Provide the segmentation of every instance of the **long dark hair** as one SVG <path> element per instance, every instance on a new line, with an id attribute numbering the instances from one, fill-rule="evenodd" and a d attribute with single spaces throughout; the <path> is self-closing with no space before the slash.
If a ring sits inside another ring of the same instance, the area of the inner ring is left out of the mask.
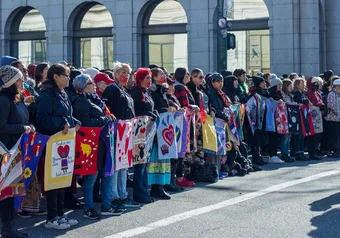
<path id="1" fill-rule="evenodd" d="M 181 83 L 183 83 L 184 78 L 186 75 L 187 73 L 188 75 L 188 70 L 185 68 L 177 68 L 174 74 L 174 78 L 177 79 L 175 80 Z"/>
<path id="2" fill-rule="evenodd" d="M 7 88 L 3 88 L 0 93 L 0 95 L 6 96 L 10 98 L 10 100 L 16 103 L 20 102 L 22 99 L 21 93 L 20 92 L 16 85 L 17 84 L 12 84 L 11 86 Z"/>
<path id="3" fill-rule="evenodd" d="M 42 85 L 42 91 L 52 87 L 54 90 L 58 89 L 58 86 L 55 81 L 54 76 L 55 74 L 60 75 L 65 74 L 66 72 L 66 68 L 64 65 L 60 64 L 53 64 L 49 69 L 47 75 L 47 79 Z"/>
<path id="4" fill-rule="evenodd" d="M 36 80 L 36 81 L 40 81 L 42 76 L 42 74 L 44 70 L 48 65 L 48 63 L 42 63 L 38 64 L 35 70 L 34 76 Z"/>

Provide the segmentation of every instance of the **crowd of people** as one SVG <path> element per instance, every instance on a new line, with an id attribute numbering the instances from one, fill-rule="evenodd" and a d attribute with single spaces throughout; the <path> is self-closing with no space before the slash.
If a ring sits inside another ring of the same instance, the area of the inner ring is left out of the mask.
<path id="1" fill-rule="evenodd" d="M 100 140 L 98 147 L 98 165 L 97 174 L 73 178 L 83 189 L 84 204 L 78 201 L 73 194 L 77 192 L 76 182 L 67 188 L 44 191 L 44 154 L 40 161 L 38 169 L 32 180 L 21 207 L 16 214 L 22 218 L 29 218 L 33 215 L 47 215 L 45 227 L 55 229 L 66 229 L 76 225 L 78 221 L 65 215 L 64 208 L 75 209 L 84 209 L 83 218 L 96 220 L 103 216 L 120 216 L 129 208 L 138 207 L 142 204 L 152 203 L 157 199 L 171 199 L 169 192 L 174 193 L 184 191 L 185 187 L 195 187 L 195 182 L 190 169 L 193 164 L 212 164 L 217 171 L 217 180 L 232 176 L 244 176 L 254 171 L 261 171 L 264 164 L 314 160 L 320 160 L 325 156 L 336 158 L 340 157 L 340 78 L 330 70 L 318 76 L 311 76 L 306 80 L 303 75 L 293 73 L 280 77 L 269 73 L 247 76 L 245 69 L 236 69 L 232 72 L 226 71 L 205 74 L 200 68 L 189 71 L 185 68 L 177 68 L 174 73 L 168 72 L 163 66 L 151 65 L 147 68 L 140 68 L 133 72 L 131 66 L 125 63 L 115 62 L 111 70 L 100 70 L 96 68 L 83 68 L 77 69 L 64 61 L 51 65 L 47 63 L 31 64 L 26 67 L 24 63 L 14 57 L 5 56 L 1 57 L 0 79 L 0 141 L 8 148 L 12 148 L 23 133 L 38 132 L 45 135 L 52 135 L 58 132 L 66 134 L 70 128 L 89 127 L 101 127 L 118 120 L 125 120 L 140 116 L 148 116 L 157 121 L 160 113 L 182 111 L 187 109 L 224 120 L 227 123 L 231 117 L 225 109 L 233 104 L 246 104 L 250 98 L 256 95 L 290 105 L 313 105 L 321 110 L 323 121 L 323 132 L 305 138 L 301 132 L 282 134 L 266 131 L 265 118 L 262 128 L 258 128 L 252 133 L 246 116 L 242 129 L 244 137 L 238 145 L 233 144 L 232 149 L 224 155 L 209 153 L 202 148 L 202 130 L 198 137 L 198 149 L 178 159 L 171 159 L 170 164 L 171 169 L 170 178 L 166 178 L 167 174 L 158 174 L 156 179 L 148 180 L 148 163 L 133 166 L 133 180 L 130 181 L 128 169 L 122 169 L 109 176 L 104 173 L 106 154 L 104 142 Z M 13 228 L 13 198 L 7 198 L 0 201 L 0 209 L 2 221 L 2 237 L 29 237 Z M 94 202 L 102 203 L 100 212 L 95 210 Z M 129 196 L 127 189 L 129 182 L 133 188 L 133 194 Z M 42 196 L 46 196 L 46 208 L 39 202 Z M 308 153 L 306 157 L 305 148 Z"/>

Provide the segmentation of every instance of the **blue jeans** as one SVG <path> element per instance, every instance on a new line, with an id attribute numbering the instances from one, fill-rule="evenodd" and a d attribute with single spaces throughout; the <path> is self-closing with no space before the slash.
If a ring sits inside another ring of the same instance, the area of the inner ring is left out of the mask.
<path id="1" fill-rule="evenodd" d="M 280 145 L 281 154 L 285 154 L 288 155 L 289 151 L 290 144 L 291 134 L 284 134 L 283 136 L 282 134 Z"/>
<path id="2" fill-rule="evenodd" d="M 102 207 L 106 209 L 110 208 L 111 206 L 111 189 L 113 178 L 115 176 L 107 176 L 105 175 L 105 171 L 104 169 L 100 171 L 101 181 L 101 197 Z"/>
<path id="3" fill-rule="evenodd" d="M 148 181 L 147 164 L 139 164 L 134 166 L 134 174 L 133 179 L 134 183 L 133 190 L 133 199 L 136 200 L 142 200 L 149 199 L 150 197 L 148 194 Z"/>
<path id="4" fill-rule="evenodd" d="M 94 186 L 97 176 L 97 174 L 92 174 L 94 175 L 88 175 L 84 176 L 83 185 L 83 192 L 84 196 L 85 206 L 84 206 L 86 210 L 94 208 L 93 195 L 93 190 Z"/>
<path id="5" fill-rule="evenodd" d="M 294 141 L 293 149 L 294 147 L 294 154 L 299 154 L 304 153 L 304 138 L 302 134 L 302 133 L 298 134 L 294 134 L 293 136 L 294 138 L 293 143 Z"/>
<path id="6" fill-rule="evenodd" d="M 128 192 L 126 191 L 127 179 L 127 173 L 128 169 L 122 169 L 120 170 L 115 172 L 113 176 L 112 184 L 111 197 L 112 200 L 119 199 L 126 199 L 128 196 Z"/>

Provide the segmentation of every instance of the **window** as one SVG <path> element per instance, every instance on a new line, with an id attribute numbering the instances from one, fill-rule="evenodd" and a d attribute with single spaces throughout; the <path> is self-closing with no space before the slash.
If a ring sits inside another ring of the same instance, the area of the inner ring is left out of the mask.
<path id="1" fill-rule="evenodd" d="M 232 19 L 227 19 L 230 20 L 242 20 L 251 19 L 264 18 L 268 18 L 269 16 L 268 10 L 263 0 L 234 0 L 234 18 Z"/>
<path id="2" fill-rule="evenodd" d="M 104 5 L 99 4 L 91 5 L 87 5 L 81 9 L 82 16 L 78 18 L 79 20 L 75 22 L 74 33 L 74 46 L 73 63 L 77 66 L 88 68 L 89 67 L 96 67 L 100 69 L 106 69 L 111 68 L 114 59 L 113 34 L 112 35 L 113 21 L 111 15 Z"/>
<path id="3" fill-rule="evenodd" d="M 34 63 L 38 63 L 46 61 L 46 42 L 45 35 L 46 27 L 45 22 L 42 16 L 37 9 L 30 8 L 25 8 L 19 12 L 15 18 L 17 20 L 13 22 L 11 36 L 11 50 L 10 54 L 16 57 L 27 64 Z"/>
<path id="4" fill-rule="evenodd" d="M 188 67 L 188 47 L 186 27 L 187 21 L 186 13 L 181 4 L 173 0 L 165 0 L 157 4 L 153 5 L 147 13 L 144 22 L 143 33 L 144 37 L 144 53 L 145 57 L 143 60 L 143 65 L 147 66 L 151 64 L 156 64 L 160 66 L 164 66 L 169 72 L 174 72 L 177 67 Z"/>

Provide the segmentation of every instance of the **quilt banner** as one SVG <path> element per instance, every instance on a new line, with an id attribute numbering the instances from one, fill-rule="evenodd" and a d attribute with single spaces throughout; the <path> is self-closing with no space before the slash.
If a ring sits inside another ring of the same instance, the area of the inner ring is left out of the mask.
<path id="1" fill-rule="evenodd" d="M 177 146 L 177 142 L 175 136 L 175 124 L 174 113 L 167 112 L 165 113 L 161 113 L 159 118 L 157 122 L 158 126 L 157 130 L 158 158 L 160 160 L 166 159 L 177 158 L 178 157 Z"/>
<path id="2" fill-rule="evenodd" d="M 247 115 L 251 130 L 252 134 L 254 135 L 256 127 L 257 113 L 258 115 L 257 106 L 257 102 L 255 97 L 253 95 L 248 101 L 245 106 L 246 107 L 246 111 Z"/>
<path id="3" fill-rule="evenodd" d="M 266 102 L 266 109 L 267 107 L 266 116 L 266 131 L 271 132 L 276 132 L 275 117 L 275 113 L 278 106 L 278 102 L 276 101 L 270 100 L 272 99 L 267 99 Z"/>
<path id="4" fill-rule="evenodd" d="M 315 131 L 313 123 L 312 116 L 310 112 L 309 106 L 305 105 L 301 105 L 303 106 L 300 106 L 301 127 L 303 136 L 310 136 L 315 135 Z"/>
<path id="5" fill-rule="evenodd" d="M 193 113 L 192 111 L 187 109 L 184 114 L 185 118 L 186 130 L 187 128 L 186 132 L 186 136 L 185 134 L 186 140 L 186 153 L 190 153 L 191 152 L 190 143 L 190 138 L 192 126 L 192 121 Z"/>
<path id="6" fill-rule="evenodd" d="M 226 131 L 227 123 L 223 120 L 219 118 L 215 118 L 214 120 L 215 124 L 217 141 L 217 150 L 216 154 L 219 155 L 225 155 L 227 151 L 226 144 L 227 143 L 226 138 L 227 140 Z"/>
<path id="7" fill-rule="evenodd" d="M 240 140 L 244 140 L 244 137 L 243 132 L 241 119 L 240 115 L 241 107 L 243 105 L 237 104 L 232 104 L 231 107 L 231 109 L 234 115 L 235 123 L 239 139 Z"/>
<path id="8" fill-rule="evenodd" d="M 322 133 L 323 131 L 323 123 L 322 114 L 319 107 L 313 106 L 311 106 L 310 109 L 310 113 L 312 117 L 313 125 L 314 125 L 315 133 Z"/>
<path id="9" fill-rule="evenodd" d="M 82 176 L 96 174 L 97 172 L 98 148 L 100 136 L 101 128 L 80 127 L 76 134 L 75 158 L 74 174 Z"/>
<path id="10" fill-rule="evenodd" d="M 108 125 L 104 126 L 100 134 L 100 138 L 104 141 L 105 144 L 107 149 L 106 154 L 105 164 L 105 168 L 104 170 L 105 176 L 111 176 L 114 174 L 114 170 L 115 164 L 114 165 L 115 153 L 115 124 L 113 123 L 109 123 Z"/>
<path id="11" fill-rule="evenodd" d="M 184 136 L 186 132 L 186 124 L 183 122 L 185 121 L 184 116 L 184 112 L 181 112 L 177 111 L 174 116 L 175 122 L 175 132 L 177 144 L 178 159 L 184 157 L 186 149 L 186 137 Z"/>
<path id="12" fill-rule="evenodd" d="M 285 103 L 282 102 L 278 104 L 275 114 L 276 126 L 277 133 L 282 135 L 287 134 L 289 133 L 288 116 L 287 107 Z"/>
<path id="13" fill-rule="evenodd" d="M 238 145 L 240 144 L 240 142 L 239 137 L 235 120 L 235 116 L 231 109 L 232 108 L 227 107 L 226 106 L 225 111 L 229 116 L 230 114 L 230 118 L 227 124 L 228 124 L 229 130 L 228 132 L 230 131 L 230 134 L 228 133 L 228 137 L 229 137 L 231 141 Z"/>
<path id="14" fill-rule="evenodd" d="M 245 104 L 241 104 L 239 105 L 240 107 L 240 115 L 241 125 L 243 126 L 244 125 L 244 121 L 246 112 L 246 108 Z"/>
<path id="15" fill-rule="evenodd" d="M 73 129 L 69 129 L 68 134 L 64 135 L 60 132 L 57 133 L 50 137 L 48 141 L 46 146 L 45 169 L 44 183 L 45 191 L 56 189 L 63 188 L 71 186 L 73 173 L 74 169 L 75 153 L 75 128 L 71 128 Z"/>
<path id="16" fill-rule="evenodd" d="M 292 105 L 288 105 L 287 109 L 288 111 L 288 118 L 289 132 L 293 134 L 301 133 L 301 123 L 300 114 L 300 110 L 299 106 Z"/>
<path id="17" fill-rule="evenodd" d="M 44 135 L 37 133 L 32 133 L 28 134 L 23 134 L 20 144 L 21 144 L 22 152 L 23 171 L 25 189 L 27 189 L 31 183 L 32 179 L 34 176 L 44 149 L 49 138 L 49 136 Z M 19 209 L 21 208 L 21 203 L 23 199 L 22 195 L 17 197 L 15 197 L 14 208 Z"/>
<path id="18" fill-rule="evenodd" d="M 119 120 L 117 124 L 117 133 L 116 150 L 115 167 L 115 171 L 118 171 L 122 169 L 127 169 L 133 166 L 132 157 L 132 135 L 133 123 L 134 119 L 129 119 L 131 120 Z"/>
<path id="19" fill-rule="evenodd" d="M 216 130 L 215 126 L 215 122 L 214 118 L 207 114 L 205 122 L 204 121 L 202 129 L 203 135 L 203 149 L 209 153 L 214 152 L 212 153 L 217 153 L 218 150 L 217 137 L 218 136 Z"/>
<path id="20" fill-rule="evenodd" d="M 0 169 L 0 201 L 9 197 L 21 196 L 25 195 L 25 190 L 23 178 L 23 173 L 22 158 L 21 147 L 20 145 L 21 137 L 14 146 L 9 151 L 0 141 L 0 156 L 1 160 Z"/>
<path id="21" fill-rule="evenodd" d="M 149 162 L 151 154 L 151 151 L 153 147 L 154 137 L 156 133 L 156 124 L 155 122 L 151 120 L 151 117 L 145 116 L 141 117 L 136 117 L 133 122 L 132 137 L 132 154 L 133 164 L 144 164 Z"/>
<path id="22" fill-rule="evenodd" d="M 257 109 L 258 110 L 257 114 L 256 125 L 256 129 L 261 130 L 262 130 L 264 121 L 266 105 L 266 98 L 259 95 L 260 94 L 255 94 L 256 99 L 258 104 Z"/>

